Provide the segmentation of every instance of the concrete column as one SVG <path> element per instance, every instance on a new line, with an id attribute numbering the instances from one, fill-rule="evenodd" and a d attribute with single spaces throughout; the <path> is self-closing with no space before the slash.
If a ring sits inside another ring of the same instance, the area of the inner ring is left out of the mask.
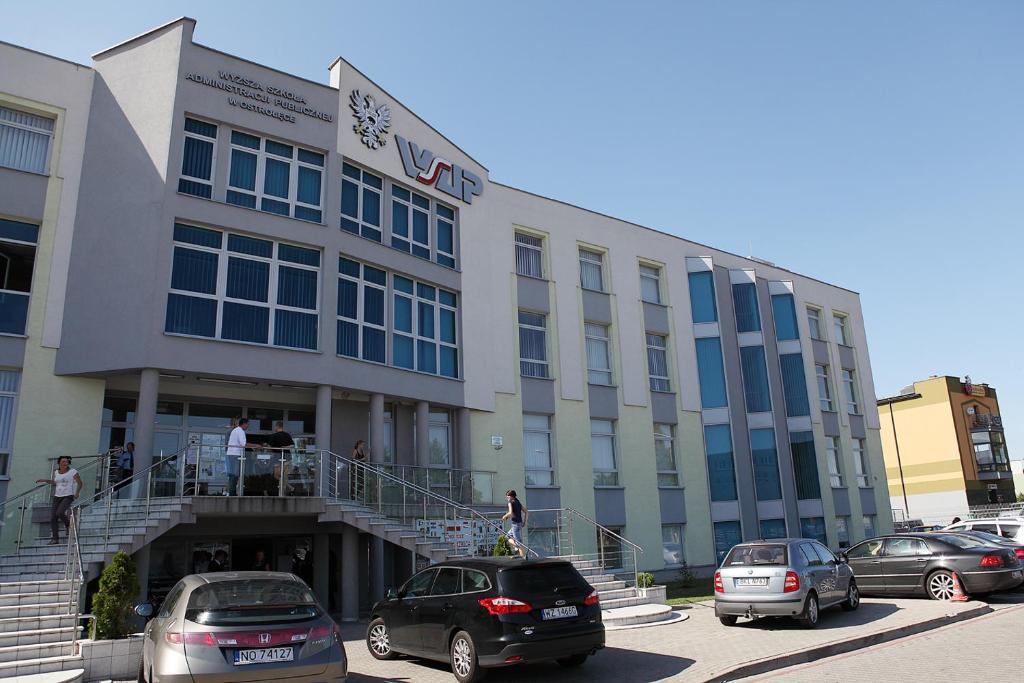
<path id="1" fill-rule="evenodd" d="M 375 393 L 370 395 L 369 420 L 369 436 L 370 458 L 371 462 L 379 463 L 384 461 L 385 445 L 384 416 L 384 395 Z"/>
<path id="2" fill-rule="evenodd" d="M 135 426 L 133 439 L 136 445 L 134 460 L 134 471 L 137 475 L 150 467 L 153 461 L 154 428 L 155 424 L 159 389 L 159 371 L 151 368 L 142 369 L 140 376 L 139 394 L 136 410 Z M 136 482 L 132 487 L 134 497 L 142 497 L 146 495 L 144 478 L 140 477 L 141 483 Z"/>
<path id="3" fill-rule="evenodd" d="M 370 546 L 371 588 L 371 594 L 373 602 L 383 600 L 385 595 L 385 565 L 384 539 L 373 535 Z"/>
<path id="4" fill-rule="evenodd" d="M 357 621 L 359 613 L 359 554 L 358 550 L 359 540 L 358 530 L 354 527 L 346 525 L 343 532 L 342 545 L 342 596 L 341 605 L 342 621 Z"/>
<path id="5" fill-rule="evenodd" d="M 318 385 L 316 393 L 316 410 L 315 427 L 316 449 L 321 450 L 331 450 L 332 413 L 332 385 Z"/>
<path id="6" fill-rule="evenodd" d="M 425 401 L 420 401 L 416 403 L 416 465 L 424 467 L 429 466 L 429 402 Z"/>
<path id="7" fill-rule="evenodd" d="M 452 465 L 455 469 L 472 469 L 472 446 L 470 422 L 470 411 L 467 407 L 456 410 L 456 433 L 457 445 Z"/>
<path id="8" fill-rule="evenodd" d="M 330 600 L 331 578 L 329 574 L 329 566 L 330 550 L 329 535 L 325 533 L 315 533 L 313 539 L 313 589 L 324 605 L 328 605 Z"/>

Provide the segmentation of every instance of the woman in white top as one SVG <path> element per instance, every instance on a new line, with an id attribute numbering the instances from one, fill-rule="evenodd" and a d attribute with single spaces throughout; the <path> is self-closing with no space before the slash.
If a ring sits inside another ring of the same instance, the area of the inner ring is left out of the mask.
<path id="1" fill-rule="evenodd" d="M 71 457 L 63 456 L 58 459 L 58 467 L 52 479 L 38 479 L 36 483 L 46 483 L 54 487 L 54 495 L 51 516 L 51 525 L 52 537 L 49 545 L 59 544 L 59 527 L 58 522 L 62 521 L 67 531 L 69 527 L 68 512 L 73 502 L 79 496 L 83 483 L 77 470 L 71 468 Z"/>

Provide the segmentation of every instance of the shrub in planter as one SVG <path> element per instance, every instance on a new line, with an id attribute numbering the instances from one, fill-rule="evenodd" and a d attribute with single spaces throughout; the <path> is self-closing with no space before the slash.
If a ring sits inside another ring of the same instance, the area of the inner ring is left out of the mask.
<path id="1" fill-rule="evenodd" d="M 637 587 L 645 589 L 650 587 L 654 585 L 655 578 L 653 574 L 645 572 L 637 574 Z"/>
<path id="2" fill-rule="evenodd" d="M 135 564 L 127 554 L 119 550 L 100 576 L 98 593 L 93 597 L 92 610 L 94 617 L 94 626 L 97 639 L 117 639 L 125 637 L 131 632 L 134 619 L 134 604 L 139 588 Z"/>
<path id="3" fill-rule="evenodd" d="M 506 535 L 500 535 L 496 543 L 492 552 L 492 556 L 507 556 L 513 554 L 513 550 Z"/>

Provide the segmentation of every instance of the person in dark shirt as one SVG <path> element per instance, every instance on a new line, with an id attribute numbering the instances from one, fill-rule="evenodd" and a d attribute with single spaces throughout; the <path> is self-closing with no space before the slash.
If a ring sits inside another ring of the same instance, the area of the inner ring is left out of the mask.
<path id="1" fill-rule="evenodd" d="M 222 549 L 218 549 L 214 554 L 212 559 L 209 564 L 207 572 L 218 572 L 227 571 L 228 567 L 228 557 L 226 551 Z"/>
<path id="2" fill-rule="evenodd" d="M 293 487 L 288 483 L 291 466 L 291 448 L 295 446 L 292 436 L 284 430 L 284 422 L 276 421 L 274 433 L 267 439 L 267 445 L 272 448 L 278 461 L 274 468 L 274 477 L 280 481 L 283 479 L 285 486 L 284 492 L 291 493 Z"/>

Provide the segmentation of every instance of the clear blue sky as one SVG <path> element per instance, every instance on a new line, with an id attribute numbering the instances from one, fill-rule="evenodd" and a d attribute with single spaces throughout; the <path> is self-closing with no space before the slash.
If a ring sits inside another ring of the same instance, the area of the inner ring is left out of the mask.
<path id="1" fill-rule="evenodd" d="M 89 64 L 90 54 L 186 13 L 198 20 L 198 42 L 325 83 L 328 63 L 341 54 L 490 169 L 492 179 L 746 255 L 751 254 L 861 292 L 877 393 L 882 397 L 931 374 L 969 375 L 999 390 L 1011 456 L 1024 459 L 1024 382 L 1021 316 L 1024 201 L 1024 2 L 867 1 L 631 2 L 220 2 L 88 2 L 6 3 L 0 39 Z"/>

